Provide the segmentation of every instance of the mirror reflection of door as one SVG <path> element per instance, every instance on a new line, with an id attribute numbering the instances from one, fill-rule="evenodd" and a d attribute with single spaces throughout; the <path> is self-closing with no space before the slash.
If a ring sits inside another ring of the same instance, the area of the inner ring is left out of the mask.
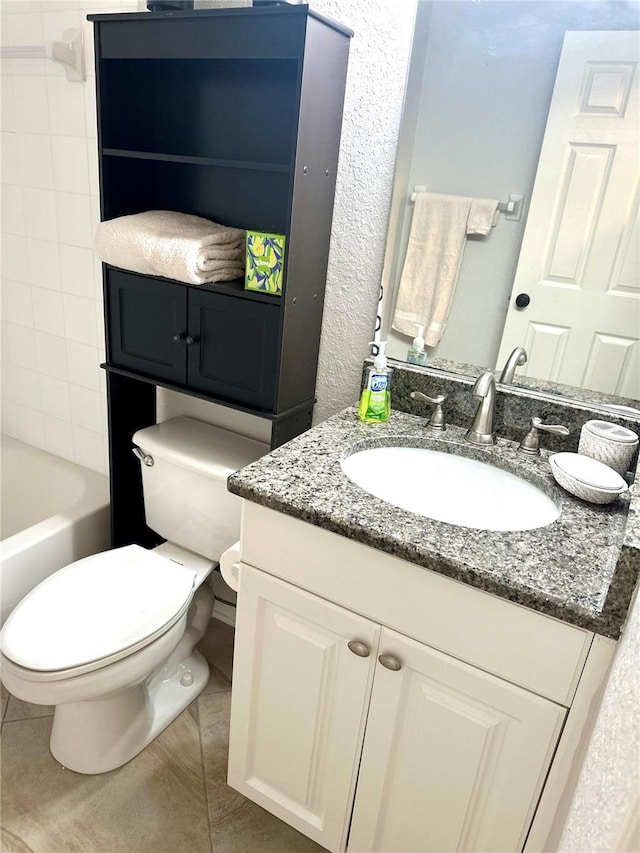
<path id="1" fill-rule="evenodd" d="M 521 372 L 540 379 L 607 392 L 634 399 L 640 399 L 640 241 L 638 213 L 640 159 L 640 90 L 639 71 L 640 41 L 638 32 L 570 32 L 566 33 L 533 191 L 532 198 L 497 363 L 502 365 L 515 345 L 525 346 L 530 360 Z M 526 307 L 517 307 L 516 298 L 525 293 L 530 299 Z"/>

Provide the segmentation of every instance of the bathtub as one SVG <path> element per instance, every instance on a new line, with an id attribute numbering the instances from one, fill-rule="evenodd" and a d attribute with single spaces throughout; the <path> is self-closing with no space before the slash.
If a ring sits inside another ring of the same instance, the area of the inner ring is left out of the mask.
<path id="1" fill-rule="evenodd" d="M 3 435 L 0 444 L 1 457 L 0 584 L 0 625 L 27 592 L 49 575 L 67 563 L 109 548 L 109 499 L 107 477 Z"/>

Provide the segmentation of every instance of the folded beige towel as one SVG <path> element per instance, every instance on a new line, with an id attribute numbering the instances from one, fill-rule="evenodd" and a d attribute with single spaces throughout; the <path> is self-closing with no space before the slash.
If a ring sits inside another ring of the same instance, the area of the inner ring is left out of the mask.
<path id="1" fill-rule="evenodd" d="M 95 250 L 101 260 L 118 267 L 150 275 L 157 275 L 193 284 L 235 279 L 244 276 L 245 230 L 227 227 L 200 217 L 169 211 L 148 211 L 125 216 L 99 223 L 94 234 Z"/>
<path id="2" fill-rule="evenodd" d="M 438 344 L 444 332 L 455 289 L 467 235 L 473 233 L 487 234 L 497 216 L 497 201 L 429 193 L 418 193 L 415 201 L 407 251 L 401 276 L 392 327 L 403 334 L 414 338 L 417 324 L 424 325 L 426 330 L 424 336 L 426 345 L 432 347 Z"/>

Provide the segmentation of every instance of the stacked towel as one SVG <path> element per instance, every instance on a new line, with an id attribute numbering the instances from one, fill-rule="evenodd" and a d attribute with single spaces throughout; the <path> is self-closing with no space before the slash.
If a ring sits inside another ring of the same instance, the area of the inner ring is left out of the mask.
<path id="1" fill-rule="evenodd" d="M 103 262 L 140 273 L 161 276 L 192 284 L 231 280 L 244 277 L 245 230 L 227 227 L 200 217 L 169 211 L 147 211 L 102 222 L 97 226 L 94 239 L 96 253 Z"/>

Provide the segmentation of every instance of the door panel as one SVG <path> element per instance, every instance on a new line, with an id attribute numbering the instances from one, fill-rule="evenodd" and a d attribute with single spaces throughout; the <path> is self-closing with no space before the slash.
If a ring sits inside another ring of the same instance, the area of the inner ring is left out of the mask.
<path id="1" fill-rule="evenodd" d="M 243 564 L 241 568 L 234 669 L 228 782 L 231 786 L 331 851 L 344 850 L 380 630 L 374 623 Z M 364 643 L 370 651 L 368 658 L 355 655 L 346 645 L 353 640 Z"/>
<path id="2" fill-rule="evenodd" d="M 276 379 L 279 363 L 278 347 L 280 312 L 278 306 L 193 289 L 189 294 L 189 329 L 195 343 L 189 347 L 188 384 L 192 388 L 236 402 L 272 411 L 274 404 Z"/>
<path id="3" fill-rule="evenodd" d="M 524 345 L 530 357 L 521 372 L 525 375 L 638 399 L 640 395 L 640 273 L 638 217 L 640 152 L 640 85 L 638 63 L 640 37 L 637 32 L 566 32 L 524 236 L 497 364 L 503 364 L 514 346 Z M 530 294 L 530 306 L 518 310 L 514 297 L 522 292 Z M 562 330 L 564 338 L 559 348 L 558 331 L 540 336 L 540 330 Z M 535 338 L 535 352 L 528 350 Z"/>
<path id="4" fill-rule="evenodd" d="M 401 661 L 402 669 L 394 672 L 378 664 L 376 670 L 348 849 L 368 853 L 375 851 L 429 853 L 448 851 L 521 851 L 566 713 L 562 707 L 384 628 L 379 649 Z"/>
<path id="5" fill-rule="evenodd" d="M 107 285 L 109 320 L 109 359 L 114 365 L 135 370 L 153 377 L 184 384 L 186 375 L 187 349 L 182 340 L 174 341 L 174 336 L 187 334 L 186 290 L 175 283 L 114 269 L 107 269 Z"/>

